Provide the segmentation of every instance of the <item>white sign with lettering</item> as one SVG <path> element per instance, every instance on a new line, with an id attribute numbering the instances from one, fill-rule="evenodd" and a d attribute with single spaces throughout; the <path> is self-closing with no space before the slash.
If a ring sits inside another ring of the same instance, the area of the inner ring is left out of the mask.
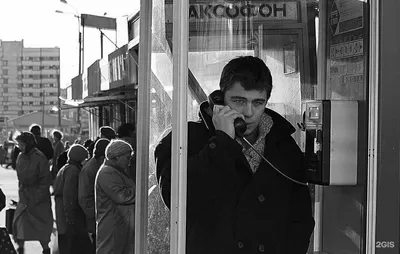
<path id="1" fill-rule="evenodd" d="M 298 21 L 299 16 L 298 13 L 298 1 L 278 2 L 252 2 L 248 4 L 238 3 L 212 3 L 208 4 L 204 3 L 200 4 L 191 4 L 189 7 L 189 22 L 216 21 L 223 19 L 245 19 L 277 21 L 283 20 L 292 21 Z M 166 23 L 172 23 L 173 19 L 173 4 L 166 4 L 165 7 Z"/>

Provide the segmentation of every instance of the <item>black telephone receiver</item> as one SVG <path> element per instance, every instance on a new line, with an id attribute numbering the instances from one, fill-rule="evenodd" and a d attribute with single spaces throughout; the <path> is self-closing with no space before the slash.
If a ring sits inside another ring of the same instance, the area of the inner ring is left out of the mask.
<path id="1" fill-rule="evenodd" d="M 224 95 L 222 91 L 221 90 L 217 90 L 213 92 L 208 96 L 209 106 L 208 110 L 206 110 L 207 114 L 212 117 L 207 119 L 203 119 L 210 130 L 215 131 L 215 129 L 212 122 L 212 118 L 213 111 L 214 105 L 225 105 L 224 102 Z M 247 128 L 246 122 L 241 118 L 236 118 L 234 121 L 235 134 L 238 136 L 242 137 L 245 132 Z M 202 114 L 203 115 L 203 112 L 201 112 Z"/>
<path id="2" fill-rule="evenodd" d="M 214 105 L 224 105 L 224 93 L 220 90 L 216 90 L 209 95 L 208 98 L 209 104 L 202 103 L 200 106 L 200 115 L 208 129 L 212 132 L 215 132 L 215 128 L 212 121 L 213 109 Z M 236 135 L 250 146 L 259 156 L 275 170 L 286 178 L 293 182 L 298 184 L 307 186 L 307 182 L 302 182 L 290 177 L 281 171 L 276 167 L 259 152 L 255 149 L 251 143 L 243 136 L 247 128 L 246 122 L 241 118 L 236 118 L 234 122 L 235 131 Z"/>

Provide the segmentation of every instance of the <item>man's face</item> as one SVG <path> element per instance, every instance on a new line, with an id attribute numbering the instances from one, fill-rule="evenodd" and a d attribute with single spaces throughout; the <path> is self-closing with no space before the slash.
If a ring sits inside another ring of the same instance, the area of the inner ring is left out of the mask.
<path id="1" fill-rule="evenodd" d="M 250 90 L 246 91 L 240 84 L 241 83 L 236 82 L 232 87 L 225 91 L 224 98 L 225 105 L 227 105 L 236 111 L 244 115 L 247 125 L 247 129 L 244 136 L 247 136 L 251 134 L 256 131 L 261 120 L 261 117 L 264 112 L 266 106 L 267 100 L 267 96 L 265 90 L 261 92 L 257 90 Z"/>

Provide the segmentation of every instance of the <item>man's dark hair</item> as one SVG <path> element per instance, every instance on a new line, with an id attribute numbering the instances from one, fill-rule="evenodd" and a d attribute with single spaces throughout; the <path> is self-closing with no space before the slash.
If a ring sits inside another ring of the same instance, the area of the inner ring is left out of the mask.
<path id="1" fill-rule="evenodd" d="M 54 137 L 58 138 L 60 141 L 63 137 L 63 136 L 61 132 L 57 130 L 54 130 L 52 133 Z"/>
<path id="2" fill-rule="evenodd" d="M 224 91 L 228 90 L 231 87 L 237 82 L 246 90 L 251 90 L 266 91 L 267 97 L 267 101 L 271 95 L 272 85 L 272 78 L 271 73 L 269 69 L 264 62 L 264 61 L 256 57 L 250 56 L 242 56 L 231 60 L 223 69 L 221 76 L 219 85 L 221 90 Z"/>
<path id="3" fill-rule="evenodd" d="M 29 129 L 29 131 L 35 135 L 36 136 L 41 136 L 41 126 L 37 124 L 32 124 Z"/>
<path id="4" fill-rule="evenodd" d="M 120 125 L 117 130 L 118 136 L 120 138 L 127 137 L 131 137 L 135 130 L 135 126 L 131 123 L 124 123 Z"/>

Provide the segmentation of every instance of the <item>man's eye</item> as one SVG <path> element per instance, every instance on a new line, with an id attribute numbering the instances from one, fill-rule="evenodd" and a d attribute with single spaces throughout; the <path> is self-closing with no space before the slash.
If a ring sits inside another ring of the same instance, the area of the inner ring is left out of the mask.
<path id="1" fill-rule="evenodd" d="M 259 106 L 263 105 L 264 103 L 260 101 L 256 101 L 258 102 L 254 102 L 254 105 L 258 107 Z"/>
<path id="2" fill-rule="evenodd" d="M 243 100 L 235 100 L 233 101 L 237 104 L 243 104 L 246 102 Z"/>

